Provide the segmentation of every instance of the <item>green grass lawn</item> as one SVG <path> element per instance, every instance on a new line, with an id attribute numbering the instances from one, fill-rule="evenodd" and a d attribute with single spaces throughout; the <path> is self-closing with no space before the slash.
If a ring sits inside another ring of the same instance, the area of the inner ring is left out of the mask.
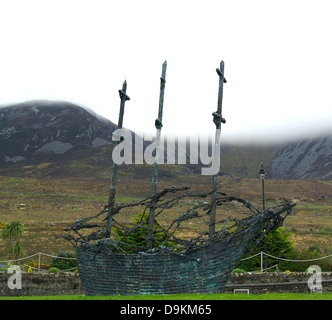
<path id="1" fill-rule="evenodd" d="M 54 296 L 34 296 L 12 297 L 0 297 L 0 300 L 119 300 L 189 300 L 332 300 L 332 293 L 313 294 L 309 293 L 267 293 L 265 294 L 257 295 L 235 294 L 193 294 L 163 295 L 128 296 L 94 296 L 76 295 Z"/>

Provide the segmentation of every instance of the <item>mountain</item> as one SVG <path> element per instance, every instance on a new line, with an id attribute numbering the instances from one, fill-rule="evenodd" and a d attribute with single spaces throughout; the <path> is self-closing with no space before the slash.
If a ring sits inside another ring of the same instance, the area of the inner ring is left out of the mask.
<path id="1" fill-rule="evenodd" d="M 100 117 L 89 111 L 72 103 L 55 101 L 30 101 L 6 107 L 0 108 L 0 167 L 6 166 L 7 164 L 20 162 L 26 160 L 35 160 L 39 161 L 54 157 L 56 155 L 61 155 L 71 150 L 77 151 L 105 145 L 111 144 L 112 133 L 118 127 L 110 121 Z"/>
<path id="2" fill-rule="evenodd" d="M 112 137 L 113 132 L 117 129 L 117 125 L 87 109 L 68 102 L 35 100 L 0 108 L 0 175 L 43 177 L 49 176 L 56 177 L 73 177 L 77 178 L 84 177 L 104 177 L 109 178 L 112 164 L 112 151 L 116 143 Z M 147 164 L 141 165 L 125 165 L 123 170 L 127 176 L 151 178 L 152 166 Z M 189 173 L 191 169 L 185 166 L 160 168 L 160 176 L 172 177 L 180 172 Z M 132 139 L 132 156 L 136 156 L 135 149 L 139 144 L 139 149 L 145 150 L 152 142 L 146 142 L 140 139 L 141 143 L 136 144 L 137 136 L 128 130 Z"/>
<path id="3" fill-rule="evenodd" d="M 112 161 L 112 151 L 115 145 L 111 135 L 117 129 L 117 125 L 87 109 L 68 102 L 35 100 L 0 108 L 0 175 L 43 176 L 50 175 L 58 177 L 110 177 L 110 173 Z M 221 144 L 221 174 L 227 176 L 257 178 L 261 162 L 263 162 L 267 174 L 266 179 L 301 179 L 332 180 L 332 134 L 276 145 L 253 145 Z M 201 173 L 202 163 L 191 164 L 188 145 L 185 164 L 160 166 L 160 176 L 167 177 L 174 179 L 178 175 L 197 174 Z M 152 166 L 147 164 L 141 165 L 125 165 L 124 171 L 127 177 L 151 177 L 152 171 Z M 153 146 L 143 140 L 141 147 L 145 150 L 153 150 Z M 134 134 L 132 156 L 136 155 L 135 148 L 139 145 Z M 174 160 L 178 155 L 177 148 L 175 148 Z M 164 160 L 172 154 L 165 154 Z"/>
<path id="4" fill-rule="evenodd" d="M 332 135 L 324 135 L 326 136 L 315 137 L 308 139 L 303 139 L 277 148 L 274 152 L 267 171 L 270 177 L 281 179 L 294 179 L 317 180 L 332 180 Z"/>
<path id="5" fill-rule="evenodd" d="M 332 132 L 331 134 L 319 135 L 309 138 L 299 139 L 291 142 L 267 145 L 251 144 L 253 145 L 229 145 L 221 146 L 221 165 L 223 173 L 239 177 L 259 177 L 258 172 L 260 168 L 260 163 L 263 161 L 267 179 L 300 180 L 332 180 Z"/>

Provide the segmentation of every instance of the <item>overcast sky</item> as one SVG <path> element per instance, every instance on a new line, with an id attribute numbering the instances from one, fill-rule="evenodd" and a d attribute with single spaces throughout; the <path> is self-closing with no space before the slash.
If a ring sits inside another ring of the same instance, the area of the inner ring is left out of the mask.
<path id="1" fill-rule="evenodd" d="M 128 85 L 127 92 L 131 99 L 127 102 L 123 124 L 127 128 L 140 132 L 155 133 L 154 122 L 158 113 L 159 92 L 161 69 L 164 59 L 168 62 L 164 105 L 163 134 L 213 134 L 215 130 L 211 114 L 217 109 L 218 87 L 218 77 L 215 70 L 224 59 L 227 82 L 224 86 L 223 115 L 227 122 L 222 127 L 222 139 L 239 139 L 246 141 L 256 138 L 268 142 L 277 138 L 298 135 L 308 135 L 328 129 L 332 122 L 332 89 L 331 1 L 282 0 L 274 1 L 263 0 L 201 1 L 187 0 L 147 1 L 59 0 L 55 1 L 41 0 L 8 1 L 0 0 L 0 104 L 36 99 L 64 100 L 80 104 L 117 123 L 119 110 L 119 100 L 118 91 L 126 78 Z"/>

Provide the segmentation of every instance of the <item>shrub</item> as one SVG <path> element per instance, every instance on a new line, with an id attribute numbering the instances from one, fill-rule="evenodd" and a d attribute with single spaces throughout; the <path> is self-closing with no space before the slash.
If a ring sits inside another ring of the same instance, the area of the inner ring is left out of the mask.
<path id="1" fill-rule="evenodd" d="M 245 273 L 247 272 L 243 269 L 239 268 L 235 268 L 232 272 L 233 273 Z"/>
<path id="2" fill-rule="evenodd" d="M 147 228 L 138 228 L 125 236 L 125 232 L 120 229 L 115 229 L 115 233 L 121 241 L 119 245 L 120 248 L 128 253 L 135 253 L 146 248 L 147 244 L 147 240 L 148 232 Z M 153 230 L 153 239 L 154 237 L 153 246 L 154 248 L 162 245 L 166 247 L 171 247 L 176 245 L 176 243 L 168 240 L 166 241 L 166 237 L 165 233 L 164 233 L 155 222 Z M 133 222 L 132 227 L 138 224 L 142 217 L 142 213 L 140 213 Z"/>
<path id="3" fill-rule="evenodd" d="M 29 262 L 28 265 L 30 267 L 34 270 L 38 270 L 38 263 L 36 262 Z M 48 265 L 41 263 L 39 267 L 41 268 L 39 269 L 48 270 L 50 267 Z"/>
<path id="4" fill-rule="evenodd" d="M 55 267 L 53 267 L 49 269 L 48 272 L 49 273 L 59 273 L 60 271 L 61 270 Z"/>
<path id="5" fill-rule="evenodd" d="M 289 239 L 291 233 L 286 233 L 283 228 L 279 228 L 272 231 L 267 234 L 266 239 L 267 254 L 269 254 L 280 258 L 289 259 L 294 249 L 293 244 Z M 250 271 L 256 271 L 261 269 L 261 255 L 256 256 L 256 257 L 242 261 L 235 267 L 238 268 Z M 255 249 L 256 243 L 258 239 L 256 238 L 251 244 L 248 250 L 249 252 L 243 258 L 249 257 L 261 252 L 264 252 L 264 237 L 260 242 Z M 284 271 L 290 269 L 288 261 L 283 261 L 274 259 L 269 257 L 267 260 L 268 262 L 268 267 L 277 264 L 280 271 Z"/>
<path id="6" fill-rule="evenodd" d="M 65 270 L 72 269 L 77 267 L 77 263 L 76 259 L 61 259 L 64 258 L 76 258 L 76 254 L 68 251 L 60 251 L 57 255 L 57 257 L 52 259 L 51 265 L 50 263 L 51 268 L 55 267 L 61 270 Z"/>
<path id="7" fill-rule="evenodd" d="M 293 271 L 301 272 L 305 272 L 311 265 L 315 265 L 315 264 L 320 266 L 322 270 L 327 272 L 332 270 L 332 265 L 331 258 L 326 258 L 328 259 L 322 259 L 315 261 L 316 260 L 310 261 L 306 261 L 302 262 L 300 261 L 292 262 L 288 262 L 289 269 Z M 323 253 L 319 253 L 313 246 L 310 250 L 294 250 L 291 255 L 290 259 L 297 260 L 307 260 L 320 258 L 325 255 Z"/>

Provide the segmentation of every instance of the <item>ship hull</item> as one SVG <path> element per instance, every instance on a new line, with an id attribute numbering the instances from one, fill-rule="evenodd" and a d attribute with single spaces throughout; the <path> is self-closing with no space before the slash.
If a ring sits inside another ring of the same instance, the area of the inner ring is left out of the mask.
<path id="1" fill-rule="evenodd" d="M 225 239 L 218 239 L 205 246 L 199 247 L 184 255 L 169 253 L 116 254 L 104 246 L 79 245 L 76 249 L 79 273 L 84 291 L 86 295 L 133 295 L 195 293 L 218 293 L 222 292 L 232 271 L 243 256 L 249 245 L 262 229 L 262 221 L 258 221 L 249 228 L 245 228 L 232 237 Z"/>

